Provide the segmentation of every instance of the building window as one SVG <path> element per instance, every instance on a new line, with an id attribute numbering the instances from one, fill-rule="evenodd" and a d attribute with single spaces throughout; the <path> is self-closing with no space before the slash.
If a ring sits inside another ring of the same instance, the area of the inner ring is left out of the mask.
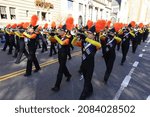
<path id="1" fill-rule="evenodd" d="M 11 7 L 9 8 L 10 12 L 10 19 L 12 20 L 16 19 L 15 10 L 15 8 Z"/>
<path id="2" fill-rule="evenodd" d="M 102 18 L 103 10 L 103 9 L 100 9 L 101 15 L 101 20 L 103 17 Z"/>
<path id="3" fill-rule="evenodd" d="M 89 17 L 92 21 L 92 17 L 93 13 L 92 14 L 93 10 L 93 7 L 91 6 L 89 6 Z"/>
<path id="4" fill-rule="evenodd" d="M 73 9 L 73 0 L 68 0 L 68 10 L 72 11 Z"/>
<path id="5" fill-rule="evenodd" d="M 83 19 L 81 15 L 80 15 L 78 19 L 78 24 L 80 29 L 83 25 Z"/>
<path id="6" fill-rule="evenodd" d="M 29 10 L 26 10 L 26 17 L 30 16 L 29 15 Z"/>
<path id="7" fill-rule="evenodd" d="M 82 14 L 83 10 L 83 4 L 79 3 L 79 12 L 81 12 Z"/>
<path id="8" fill-rule="evenodd" d="M 42 21 L 46 21 L 46 12 L 42 12 L 41 14 L 42 16 Z"/>
<path id="9" fill-rule="evenodd" d="M 40 14 L 40 11 L 37 11 L 37 15 L 39 18 Z"/>
<path id="10" fill-rule="evenodd" d="M 1 19 L 7 19 L 6 8 L 5 6 L 0 6 L 0 15 Z"/>
<path id="11" fill-rule="evenodd" d="M 86 25 L 86 14 L 87 6 L 85 5 L 84 17 L 84 25 Z"/>
<path id="12" fill-rule="evenodd" d="M 95 7 L 96 16 L 96 20 L 98 20 L 98 9 L 99 8 Z"/>

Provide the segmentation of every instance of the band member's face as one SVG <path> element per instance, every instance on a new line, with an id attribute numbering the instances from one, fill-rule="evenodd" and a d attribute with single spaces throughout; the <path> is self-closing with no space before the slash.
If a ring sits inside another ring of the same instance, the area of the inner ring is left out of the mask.
<path id="1" fill-rule="evenodd" d="M 29 33 L 33 33 L 34 32 L 33 28 L 29 28 L 28 31 Z"/>
<path id="2" fill-rule="evenodd" d="M 58 33 L 58 35 L 63 36 L 65 33 L 65 31 L 61 30 L 59 30 Z"/>
<path id="3" fill-rule="evenodd" d="M 95 38 L 93 37 L 95 37 L 93 33 L 89 33 L 88 31 L 87 36 L 88 38 L 93 39 Z"/>

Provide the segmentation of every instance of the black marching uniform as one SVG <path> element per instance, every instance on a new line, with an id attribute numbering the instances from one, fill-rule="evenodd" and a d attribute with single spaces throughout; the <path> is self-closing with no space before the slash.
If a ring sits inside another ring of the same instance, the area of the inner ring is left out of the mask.
<path id="1" fill-rule="evenodd" d="M 51 35 L 49 38 L 49 39 L 51 43 L 50 47 L 50 51 L 49 56 L 51 57 L 54 52 L 54 55 L 58 54 L 57 53 L 55 47 L 55 46 L 57 42 L 54 37 L 55 33 L 54 35 L 54 31 L 53 29 L 50 35 Z"/>
<path id="2" fill-rule="evenodd" d="M 76 46 L 78 46 L 82 47 L 83 51 L 82 52 L 82 62 L 80 67 L 80 71 L 82 72 L 84 79 L 84 84 L 82 92 L 79 99 L 81 100 L 85 100 L 87 98 L 92 95 L 93 91 L 93 87 L 91 82 L 94 70 L 94 66 L 95 60 L 94 60 L 97 49 L 97 48 L 101 48 L 99 47 L 101 46 L 99 42 L 95 41 L 96 40 L 86 38 L 86 37 L 83 33 L 82 35 L 81 33 L 80 38 L 83 41 L 79 41 L 78 43 L 75 43 L 77 39 L 75 38 L 74 38 L 72 43 Z M 95 30 L 95 26 L 93 26 L 88 30 L 91 31 L 89 32 L 94 34 Z"/>
<path id="3" fill-rule="evenodd" d="M 107 36 L 103 38 L 105 39 L 101 39 L 102 49 L 103 56 L 105 61 L 106 67 L 106 69 L 104 77 L 104 83 L 107 84 L 107 82 L 112 71 L 116 56 L 115 48 L 117 44 L 117 41 L 113 38 L 115 37 L 109 34 L 110 33 L 114 33 L 115 31 L 116 30 L 112 29 L 111 28 L 112 32 L 111 31 L 107 32 L 109 33 L 105 35 Z"/>
<path id="4" fill-rule="evenodd" d="M 25 41 L 22 33 L 20 33 L 19 42 L 19 50 L 15 64 L 16 62 L 16 64 L 20 63 L 23 53 L 28 59 L 28 53 L 25 46 Z M 21 37 L 21 35 L 22 35 L 22 36 Z"/>
<path id="5" fill-rule="evenodd" d="M 59 44 L 60 48 L 59 46 L 58 52 L 58 56 L 59 66 L 57 77 L 57 79 L 55 85 L 52 89 L 54 91 L 59 91 L 61 82 L 63 77 L 63 73 L 65 76 L 66 78 L 67 76 L 67 80 L 65 81 L 70 81 L 71 75 L 68 70 L 67 66 L 66 66 L 68 51 L 69 53 L 69 40 L 67 45 L 63 45 Z M 69 39 L 65 36 L 61 38 L 61 41 L 66 41 L 64 40 Z"/>
<path id="6" fill-rule="evenodd" d="M 134 31 L 135 37 L 133 37 L 131 38 L 132 44 L 132 53 L 135 53 L 138 46 L 138 34 L 139 34 L 137 30 L 135 29 Z"/>
<path id="7" fill-rule="evenodd" d="M 48 50 L 47 47 L 47 36 L 45 32 L 44 32 L 41 39 L 42 41 L 42 52 L 41 50 L 42 53 Z"/>
<path id="8" fill-rule="evenodd" d="M 131 35 L 129 30 L 127 29 L 126 29 L 123 31 L 124 35 L 122 39 L 122 45 L 121 43 L 122 51 L 122 56 L 121 65 L 123 65 L 126 60 L 126 57 L 129 49 L 130 43 L 131 38 L 133 38 L 132 35 Z"/>
<path id="9" fill-rule="evenodd" d="M 24 76 L 30 76 L 32 72 L 32 64 L 34 63 L 36 70 L 33 72 L 37 72 L 41 69 L 39 65 L 38 61 L 36 57 L 36 53 L 35 55 L 37 47 L 36 38 L 37 37 L 32 37 L 34 38 L 29 39 L 31 38 L 28 38 L 28 43 L 27 44 L 29 53 L 27 62 L 26 73 Z M 32 36 L 32 35 L 36 35 L 34 32 L 33 34 L 29 34 Z M 26 35 L 25 33 L 24 35 Z"/>
<path id="10" fill-rule="evenodd" d="M 8 29 L 3 30 L 5 31 L 5 35 L 4 33 L 5 38 L 5 42 L 4 46 L 2 50 L 5 51 L 6 51 L 7 47 L 10 45 L 9 38 L 9 32 L 5 30 L 7 30 Z"/>

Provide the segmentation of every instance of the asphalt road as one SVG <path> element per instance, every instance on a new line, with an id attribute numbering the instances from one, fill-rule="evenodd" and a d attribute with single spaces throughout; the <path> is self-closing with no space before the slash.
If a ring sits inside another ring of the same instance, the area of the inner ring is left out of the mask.
<path id="1" fill-rule="evenodd" d="M 11 55 L 7 55 L 7 52 L 0 51 L 0 99 L 5 100 L 64 100 L 78 100 L 79 97 L 83 88 L 83 83 L 84 81 L 81 77 L 78 72 L 81 62 L 81 55 L 79 51 L 81 49 L 77 48 L 73 51 L 72 50 L 73 55 L 72 59 L 67 61 L 67 65 L 72 76 L 71 81 L 67 83 L 65 77 L 63 78 L 60 91 L 56 93 L 50 90 L 55 84 L 58 68 L 57 55 L 50 57 L 48 55 L 49 53 L 47 52 L 43 54 L 40 53 L 40 50 L 38 50 L 37 55 L 39 61 L 42 67 L 41 71 L 37 73 L 33 73 L 31 77 L 24 77 L 23 75 L 25 71 L 26 63 L 26 58 L 18 65 L 14 64 L 15 60 Z M 102 56 L 101 50 L 98 51 L 95 58 L 95 67 L 93 75 L 92 83 L 94 88 L 94 93 L 88 100 L 114 100 L 112 99 L 121 100 L 146 100 L 150 94 L 150 40 L 150 36 L 148 40 L 137 47 L 137 53 L 133 54 L 130 47 L 129 54 L 128 52 L 127 60 L 124 65 L 125 66 L 120 66 L 121 56 L 122 58 L 121 50 L 116 52 L 116 58 L 113 70 L 107 85 L 104 85 L 102 82 L 104 75 L 106 67 Z M 0 49 L 2 46 L 0 43 Z"/>

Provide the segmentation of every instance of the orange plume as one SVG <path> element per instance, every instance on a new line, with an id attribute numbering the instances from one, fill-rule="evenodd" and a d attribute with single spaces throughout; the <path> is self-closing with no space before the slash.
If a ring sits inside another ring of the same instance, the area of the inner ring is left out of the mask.
<path id="1" fill-rule="evenodd" d="M 117 32 L 123 27 L 122 23 L 115 23 L 114 26 L 116 32 Z"/>
<path id="2" fill-rule="evenodd" d="M 72 30 L 74 23 L 73 25 L 74 21 L 73 17 L 68 17 L 66 20 L 66 29 L 68 30 Z"/>
<path id="3" fill-rule="evenodd" d="M 111 21 L 109 21 L 111 20 L 107 21 L 106 25 L 109 29 L 111 22 Z"/>
<path id="4" fill-rule="evenodd" d="M 6 28 L 10 28 L 11 26 L 9 23 L 6 27 Z"/>
<path id="5" fill-rule="evenodd" d="M 140 23 L 139 26 L 141 28 L 145 27 L 144 26 L 143 23 Z"/>
<path id="6" fill-rule="evenodd" d="M 133 28 L 137 25 L 136 24 L 135 21 L 131 21 L 130 23 Z"/>
<path id="7" fill-rule="evenodd" d="M 90 29 L 93 25 L 93 21 L 89 20 L 87 22 L 88 29 Z"/>
<path id="8" fill-rule="evenodd" d="M 30 24 L 28 23 L 30 22 L 27 22 L 23 24 L 23 28 L 26 29 L 28 28 Z"/>
<path id="9" fill-rule="evenodd" d="M 45 23 L 44 27 L 42 28 L 47 29 L 48 27 L 48 23 Z"/>
<path id="10" fill-rule="evenodd" d="M 42 26 L 38 26 L 38 30 L 41 30 L 42 28 Z"/>
<path id="11" fill-rule="evenodd" d="M 19 24 L 16 26 L 21 28 L 22 27 L 23 27 L 24 22 L 23 24 L 23 22 Z"/>
<path id="12" fill-rule="evenodd" d="M 60 23 L 58 26 L 58 28 L 62 28 L 62 24 Z"/>
<path id="13" fill-rule="evenodd" d="M 17 24 L 16 23 L 12 25 L 11 28 L 13 28 L 13 29 L 17 27 Z"/>
<path id="14" fill-rule="evenodd" d="M 106 21 L 104 20 L 98 20 L 95 24 L 96 31 L 97 33 L 101 31 L 105 28 L 106 24 Z"/>
<path id="15" fill-rule="evenodd" d="M 38 16 L 37 15 L 33 15 L 31 18 L 31 21 L 30 22 L 32 26 L 36 26 L 38 20 Z"/>
<path id="16" fill-rule="evenodd" d="M 53 28 L 56 28 L 56 23 L 53 21 L 51 24 L 52 29 Z"/>

